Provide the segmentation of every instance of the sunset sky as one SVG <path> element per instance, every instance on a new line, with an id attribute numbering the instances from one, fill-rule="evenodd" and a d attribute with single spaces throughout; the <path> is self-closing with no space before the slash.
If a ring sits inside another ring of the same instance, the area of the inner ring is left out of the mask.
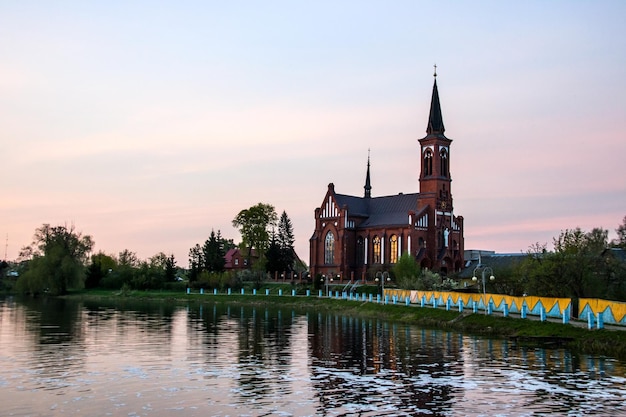
<path id="1" fill-rule="evenodd" d="M 455 214 L 465 216 L 465 248 L 519 253 L 535 243 L 548 243 L 564 229 L 603 227 L 613 239 L 626 210 L 626 1 L 423 2 L 415 1 L 0 1 L 0 143 L 1 147 L 0 258 L 15 259 L 41 224 L 72 224 L 95 239 L 95 250 L 115 255 L 127 248 L 144 260 L 161 251 L 174 254 L 179 266 L 188 267 L 188 249 L 206 240 L 212 229 L 239 243 L 240 235 L 230 224 L 239 211 L 263 201 L 292 219 L 298 255 L 309 264 L 309 239 L 314 229 L 314 211 L 321 203 L 331 181 L 338 193 L 362 196 L 369 148 L 371 152 L 372 197 L 419 191 L 419 139 L 425 136 L 435 63 L 444 121 L 451 145 L 451 171 Z"/>

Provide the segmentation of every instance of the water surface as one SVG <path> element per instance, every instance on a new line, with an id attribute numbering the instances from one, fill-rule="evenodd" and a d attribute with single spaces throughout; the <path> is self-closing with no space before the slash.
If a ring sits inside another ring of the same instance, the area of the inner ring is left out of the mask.
<path id="1" fill-rule="evenodd" d="M 6 416 L 364 416 L 397 415 L 401 416 L 584 415 L 626 415 L 626 368 L 622 362 L 609 358 L 575 355 L 564 349 L 533 349 L 517 347 L 508 341 L 483 339 L 452 332 L 430 330 L 373 319 L 355 318 L 338 314 L 259 307 L 246 307 L 212 304 L 183 306 L 130 300 L 108 305 L 62 300 L 20 300 L 9 298 L 0 301 L 0 415 Z"/>

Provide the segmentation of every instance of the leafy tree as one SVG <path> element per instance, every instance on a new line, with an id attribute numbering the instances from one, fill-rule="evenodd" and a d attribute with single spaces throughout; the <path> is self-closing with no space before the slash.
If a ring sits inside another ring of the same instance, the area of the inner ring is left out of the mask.
<path id="1" fill-rule="evenodd" d="M 105 277 L 116 269 L 117 264 L 114 258 L 101 252 L 100 252 L 91 256 L 91 262 L 87 267 L 85 283 L 85 288 L 96 288 L 100 286 L 102 281 Z"/>
<path id="2" fill-rule="evenodd" d="M 69 289 L 82 287 L 84 283 L 84 266 L 94 243 L 91 236 L 75 231 L 74 226 L 52 226 L 45 224 L 36 230 L 33 242 L 27 250 L 22 251 L 22 253 L 30 253 L 33 257 L 29 264 L 25 273 L 20 276 L 16 284 L 19 291 L 26 293 L 37 294 L 46 291 L 54 295 L 66 294 Z"/>
<path id="3" fill-rule="evenodd" d="M 240 211 L 232 221 L 233 227 L 238 229 L 242 237 L 242 247 L 248 251 L 248 261 L 249 265 L 253 249 L 255 249 L 260 257 L 264 257 L 266 250 L 269 245 L 270 230 L 276 223 L 277 219 L 277 215 L 273 206 L 268 204 L 260 203 L 247 209 Z"/>
<path id="4" fill-rule="evenodd" d="M 528 253 L 528 258 L 519 265 L 519 273 L 526 280 L 529 294 L 556 297 L 572 297 L 576 299 L 583 297 L 598 297 L 605 296 L 607 292 L 607 271 L 602 260 L 602 253 L 608 246 L 608 231 L 597 228 L 587 233 L 578 228 L 562 231 L 560 235 L 553 239 L 554 252 L 547 251 L 546 246 L 537 244 Z"/>
<path id="5" fill-rule="evenodd" d="M 616 247 L 619 247 L 623 249 L 626 249 L 626 216 L 622 219 L 622 224 L 618 226 L 619 227 L 615 230 L 617 234 L 617 239 L 613 240 L 612 245 Z"/>
<path id="6" fill-rule="evenodd" d="M 437 273 L 435 273 L 428 269 L 422 270 L 417 282 L 417 288 L 415 289 L 428 291 L 433 290 L 437 290 L 441 285 L 442 281 L 441 276 Z"/>
<path id="7" fill-rule="evenodd" d="M 419 265 L 415 260 L 408 252 L 404 252 L 400 257 L 392 269 L 394 275 L 400 287 L 408 289 L 416 289 L 417 282 L 421 274 L 421 269 Z"/>
<path id="8" fill-rule="evenodd" d="M 141 264 L 135 252 L 133 252 L 127 249 L 120 252 L 118 258 L 118 262 L 120 266 L 137 267 Z"/>

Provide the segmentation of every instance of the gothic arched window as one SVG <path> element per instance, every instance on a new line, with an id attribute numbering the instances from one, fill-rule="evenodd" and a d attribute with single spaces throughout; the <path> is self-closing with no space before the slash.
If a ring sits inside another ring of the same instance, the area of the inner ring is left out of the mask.
<path id="1" fill-rule="evenodd" d="M 373 257 L 372 262 L 376 264 L 380 264 L 381 262 L 381 242 L 380 237 L 376 236 L 372 239 L 373 249 Z"/>
<path id="2" fill-rule="evenodd" d="M 335 241 L 334 235 L 330 230 L 326 235 L 325 241 L 324 252 L 324 260 L 325 264 L 329 265 L 330 264 L 334 264 Z"/>
<path id="3" fill-rule="evenodd" d="M 396 235 L 392 235 L 390 238 L 390 250 L 389 248 L 390 256 L 390 263 L 397 263 L 398 257 L 398 240 Z"/>
<path id="4" fill-rule="evenodd" d="M 365 248 L 364 241 L 363 237 L 358 237 L 357 242 L 356 256 L 356 260 L 357 266 L 361 266 L 364 264 L 365 256 Z"/>
<path id="5" fill-rule="evenodd" d="M 443 149 L 442 149 L 440 153 L 440 157 L 441 175 L 445 177 L 448 177 L 449 173 L 449 167 L 448 154 L 447 150 Z"/>
<path id="6" fill-rule="evenodd" d="M 423 171 L 425 176 L 433 175 L 432 174 L 432 153 L 431 149 L 427 149 L 424 153 L 424 166 Z"/>

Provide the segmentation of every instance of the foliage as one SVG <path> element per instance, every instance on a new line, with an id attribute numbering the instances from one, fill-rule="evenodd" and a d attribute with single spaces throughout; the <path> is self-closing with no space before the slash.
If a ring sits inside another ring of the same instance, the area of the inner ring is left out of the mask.
<path id="1" fill-rule="evenodd" d="M 202 270 L 210 272 L 223 272 L 225 265 L 225 249 L 222 240 L 220 230 L 218 230 L 217 236 L 212 229 L 209 239 L 205 243 L 202 249 L 202 256 L 203 266 Z"/>
<path id="2" fill-rule="evenodd" d="M 232 222 L 233 227 L 238 229 L 242 237 L 241 248 L 248 248 L 248 257 L 250 257 L 254 248 L 262 259 L 269 245 L 271 228 L 276 225 L 277 215 L 273 206 L 268 204 L 259 203 L 249 208 L 239 212 Z"/>
<path id="3" fill-rule="evenodd" d="M 284 267 L 281 262 L 281 249 L 275 234 L 276 233 L 272 233 L 270 242 L 265 254 L 266 264 L 266 268 L 267 272 L 285 271 Z"/>
<path id="4" fill-rule="evenodd" d="M 162 289 L 167 287 L 169 283 L 174 283 L 176 279 L 177 268 L 175 258 L 173 254 L 170 255 L 160 252 L 154 255 L 146 261 L 140 261 L 134 252 L 128 250 L 124 250 L 120 253 L 117 263 L 112 257 L 106 257 L 108 266 L 112 260 L 114 264 L 104 269 L 105 271 L 99 282 L 99 287 L 109 289 L 121 289 L 125 292 L 136 290 Z M 96 264 L 98 260 L 92 258 L 92 264 L 89 269 L 93 268 L 97 272 Z"/>
<path id="5" fill-rule="evenodd" d="M 265 268 L 267 272 L 290 273 L 298 268 L 295 262 L 297 257 L 293 246 L 294 242 L 293 226 L 285 211 L 283 211 L 278 224 L 278 234 L 272 232 L 270 241 L 267 249 L 265 253 L 266 263 Z"/>
<path id="6" fill-rule="evenodd" d="M 138 267 L 140 262 L 135 252 L 133 252 L 127 249 L 120 252 L 118 258 L 118 262 L 119 266 Z"/>
<path id="7" fill-rule="evenodd" d="M 203 271 L 199 275 L 197 281 L 193 283 L 192 288 L 208 290 L 216 289 L 219 291 L 223 291 L 229 288 L 233 290 L 237 290 L 241 288 L 241 281 L 237 276 L 237 275 L 231 272 L 220 272 L 222 273 Z"/>
<path id="8" fill-rule="evenodd" d="M 626 215 L 621 222 L 623 223 L 619 225 L 617 229 L 615 229 L 618 238 L 612 241 L 612 245 L 615 247 L 620 247 L 618 248 L 626 249 Z"/>
<path id="9" fill-rule="evenodd" d="M 594 228 L 589 233 L 577 228 L 562 231 L 560 235 L 553 240 L 554 246 L 554 252 L 547 251 L 546 245 L 537 244 L 530 248 L 527 258 L 517 267 L 514 273 L 518 280 L 522 281 L 525 288 L 524 292 L 532 295 L 557 297 L 623 299 L 626 294 L 626 283 L 622 263 L 605 255 L 608 248 L 608 231 L 600 228 Z"/>
<path id="10" fill-rule="evenodd" d="M 88 256 L 94 244 L 91 237 L 75 231 L 74 226 L 52 226 L 45 224 L 36 230 L 32 245 L 22 250 L 22 254 L 29 253 L 32 257 L 25 272 L 20 276 L 16 284 L 17 290 L 23 293 L 36 294 L 45 292 L 55 295 L 61 295 L 67 293 L 68 289 L 82 287 L 84 283 L 84 266 Z"/>
<path id="11" fill-rule="evenodd" d="M 416 287 L 421 273 L 421 269 L 419 265 L 415 260 L 408 252 L 404 252 L 400 257 L 392 269 L 393 274 L 399 287 L 407 289 L 417 289 Z"/>
<path id="12" fill-rule="evenodd" d="M 177 270 L 175 258 L 173 254 L 171 254 L 165 261 L 164 269 L 165 281 L 168 282 L 172 282 L 176 280 L 176 274 Z"/>
<path id="13" fill-rule="evenodd" d="M 223 272 L 225 268 L 225 255 L 228 250 L 235 247 L 233 241 L 222 237 L 219 229 L 216 235 L 213 229 L 211 234 L 201 247 L 198 243 L 189 250 L 189 268 L 188 277 L 190 282 L 194 282 L 198 280 L 199 275 L 204 271 L 211 272 Z"/>
<path id="14" fill-rule="evenodd" d="M 203 254 L 202 249 L 199 244 L 197 244 L 189 250 L 189 272 L 188 277 L 190 283 L 197 281 L 199 275 L 202 270 L 202 267 L 204 263 L 203 258 Z"/>
<path id="15" fill-rule="evenodd" d="M 107 255 L 102 252 L 100 252 L 91 256 L 91 263 L 87 266 L 85 282 L 85 288 L 90 289 L 99 287 L 104 277 L 111 273 L 117 266 L 116 260 L 111 256 Z"/>
<path id="16" fill-rule="evenodd" d="M 452 291 L 458 288 L 458 283 L 450 277 L 445 277 L 447 278 L 443 279 L 436 280 L 433 286 L 433 290 L 438 291 Z"/>

